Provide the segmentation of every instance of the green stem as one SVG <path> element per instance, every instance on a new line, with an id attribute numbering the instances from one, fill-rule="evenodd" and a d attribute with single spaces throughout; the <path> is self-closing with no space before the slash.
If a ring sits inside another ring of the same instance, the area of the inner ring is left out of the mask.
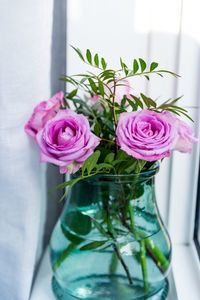
<path id="1" fill-rule="evenodd" d="M 128 280 L 130 285 L 133 285 L 133 282 L 128 268 L 122 257 L 120 252 L 116 244 L 115 244 L 115 240 L 116 234 L 114 229 L 112 225 L 112 221 L 110 217 L 109 201 L 107 200 L 106 206 L 107 216 L 107 226 L 109 234 L 113 240 L 114 242 L 112 245 L 113 248 L 116 254 L 124 269 L 127 275 Z"/>
<path id="2" fill-rule="evenodd" d="M 136 229 L 134 219 L 134 215 L 130 201 L 129 199 L 128 206 L 128 210 L 130 215 L 131 227 L 133 233 L 134 233 L 136 240 L 139 240 L 139 236 Z"/>
<path id="3" fill-rule="evenodd" d="M 118 258 L 120 261 L 127 275 L 129 282 L 130 285 L 133 285 L 133 281 L 130 274 L 129 270 L 122 257 L 119 250 L 115 244 L 113 244 L 113 247 L 115 251 L 117 256 L 118 256 Z"/>
<path id="4" fill-rule="evenodd" d="M 121 78 L 116 81 L 116 83 L 123 80 L 131 77 L 144 75 L 151 74 L 161 73 L 165 72 L 163 73 L 168 73 L 174 75 L 176 77 L 180 77 L 178 74 L 171 72 L 163 70 L 158 70 L 156 71 L 149 71 L 137 73 L 133 74 L 127 75 L 126 76 Z"/>
<path id="5" fill-rule="evenodd" d="M 146 257 L 145 244 L 144 240 L 140 240 L 140 256 L 142 268 L 143 279 L 144 285 L 144 289 L 147 294 L 148 291 L 148 277 L 147 270 Z"/>
<path id="6" fill-rule="evenodd" d="M 114 81 L 113 97 L 112 106 L 113 117 L 115 126 L 115 132 L 117 128 L 117 121 L 115 111 L 115 99 L 116 85 L 116 81 Z M 118 151 L 117 139 L 115 136 L 115 155 L 117 155 Z"/>
<path id="7" fill-rule="evenodd" d="M 140 256 L 142 271 L 143 276 L 144 288 L 145 292 L 149 291 L 148 290 L 148 279 L 147 270 L 146 257 L 145 246 L 145 242 L 146 241 L 142 240 L 139 241 L 140 238 L 137 231 L 136 226 L 135 228 L 134 215 L 133 210 L 129 199 L 128 206 L 128 208 L 130 216 L 131 226 L 132 232 L 134 233 L 136 240 L 138 240 L 140 243 Z"/>
<path id="8" fill-rule="evenodd" d="M 158 247 L 154 242 L 153 240 L 149 238 L 145 238 L 145 243 L 147 250 L 150 254 L 154 260 L 159 269 L 164 273 L 165 272 L 166 272 L 169 267 L 169 263 L 165 256 L 162 253 Z M 139 232 L 140 234 L 140 231 Z"/>
<path id="9" fill-rule="evenodd" d="M 115 144 L 115 142 L 113 141 L 102 138 L 100 139 L 103 141 L 105 141 L 109 143 Z"/>

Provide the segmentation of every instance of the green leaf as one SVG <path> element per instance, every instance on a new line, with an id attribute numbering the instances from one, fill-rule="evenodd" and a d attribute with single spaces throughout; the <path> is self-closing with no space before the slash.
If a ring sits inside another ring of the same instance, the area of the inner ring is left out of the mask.
<path id="1" fill-rule="evenodd" d="M 124 70 L 126 77 L 128 73 L 128 68 L 126 64 L 123 62 L 121 56 L 120 58 L 120 62 L 122 70 Z"/>
<path id="2" fill-rule="evenodd" d="M 71 99 L 75 96 L 76 96 L 78 89 L 76 89 L 74 90 L 67 95 L 67 98 L 70 99 Z"/>
<path id="3" fill-rule="evenodd" d="M 121 106 L 124 107 L 125 104 L 127 99 L 126 100 L 126 96 L 124 96 L 121 102 Z"/>
<path id="4" fill-rule="evenodd" d="M 80 84 L 82 84 L 87 80 L 89 79 L 86 77 L 85 77 L 80 80 Z"/>
<path id="5" fill-rule="evenodd" d="M 159 108 L 164 109 L 169 106 L 173 105 L 179 100 L 183 97 L 183 96 L 184 95 L 180 96 L 177 98 L 176 98 L 170 102 L 168 102 L 172 99 L 171 98 L 167 100 L 161 105 L 160 106 Z"/>
<path id="6" fill-rule="evenodd" d="M 89 49 L 87 49 L 86 53 L 86 57 L 89 63 L 91 64 L 92 62 L 92 57 L 91 53 Z"/>
<path id="7" fill-rule="evenodd" d="M 103 98 L 104 96 L 104 88 L 103 84 L 99 79 L 98 84 L 99 91 Z"/>
<path id="8" fill-rule="evenodd" d="M 106 237 L 108 237 L 108 235 L 101 224 L 94 219 L 92 219 L 92 221 L 94 225 L 99 231 L 101 233 Z"/>
<path id="9" fill-rule="evenodd" d="M 124 68 L 124 72 L 127 77 L 128 74 L 129 73 L 127 68 L 125 66 Z"/>
<path id="10" fill-rule="evenodd" d="M 156 62 L 152 62 L 150 66 L 150 72 L 151 72 L 158 67 L 158 63 Z"/>
<path id="11" fill-rule="evenodd" d="M 69 185 L 74 181 L 72 180 L 68 180 L 70 181 L 64 182 L 51 189 L 49 192 L 50 193 L 57 189 L 62 188 L 64 188 Z"/>
<path id="12" fill-rule="evenodd" d="M 95 54 L 94 58 L 94 62 L 97 67 L 99 67 L 99 59 L 98 54 Z"/>
<path id="13" fill-rule="evenodd" d="M 90 78 L 88 78 L 88 80 L 90 84 L 92 90 L 97 94 L 97 88 L 95 82 Z"/>
<path id="14" fill-rule="evenodd" d="M 120 56 L 120 64 L 122 69 L 124 69 L 123 64 L 122 58 Z"/>
<path id="15" fill-rule="evenodd" d="M 62 232 L 66 238 L 74 244 L 78 245 L 79 244 L 83 242 L 85 240 L 81 238 L 75 235 L 74 235 L 64 228 L 63 224 L 61 224 L 61 228 Z"/>
<path id="16" fill-rule="evenodd" d="M 73 186 L 79 181 L 83 179 L 83 177 L 81 176 L 75 179 L 71 180 L 71 184 L 69 186 L 67 190 L 62 196 L 59 201 L 61 202 L 67 195 Z"/>
<path id="17" fill-rule="evenodd" d="M 183 111 L 187 113 L 188 111 L 187 110 L 180 107 L 179 106 L 171 105 L 171 107 L 176 109 L 179 110 Z"/>
<path id="18" fill-rule="evenodd" d="M 157 105 L 155 101 L 148 97 L 147 99 L 151 106 L 153 106 L 155 109 L 157 106 Z"/>
<path id="19" fill-rule="evenodd" d="M 94 127 L 94 131 L 95 135 L 100 136 L 101 132 L 101 127 L 99 123 L 100 122 L 96 122 Z"/>
<path id="20" fill-rule="evenodd" d="M 152 106 L 155 108 L 157 107 L 157 106 L 156 102 L 151 99 L 152 98 L 147 97 L 143 94 L 142 93 L 140 94 L 144 102 L 149 109 L 151 105 Z"/>
<path id="21" fill-rule="evenodd" d="M 110 153 L 105 157 L 104 162 L 107 163 L 112 163 L 114 159 L 115 154 L 112 152 Z"/>
<path id="22" fill-rule="evenodd" d="M 180 116 L 180 113 L 179 113 L 175 110 L 169 108 L 165 109 L 167 110 L 179 116 Z"/>
<path id="23" fill-rule="evenodd" d="M 72 80 L 68 78 L 64 78 L 60 77 L 59 80 L 64 81 L 76 86 L 77 84 Z"/>
<path id="24" fill-rule="evenodd" d="M 143 100 L 143 101 L 147 107 L 148 108 L 150 108 L 150 105 L 148 101 L 146 96 L 141 93 L 142 94 L 140 94 Z"/>
<path id="25" fill-rule="evenodd" d="M 109 170 L 114 168 L 113 165 L 106 163 L 101 163 L 97 165 L 96 164 L 96 169 L 99 171 L 104 169 Z"/>
<path id="26" fill-rule="evenodd" d="M 128 154 L 122 150 L 120 149 L 118 152 L 117 157 L 116 155 L 116 160 L 124 160 L 128 158 Z"/>
<path id="27" fill-rule="evenodd" d="M 117 159 L 119 160 L 114 160 L 112 164 L 113 166 L 117 166 L 116 165 L 126 161 L 125 159 Z"/>
<path id="28" fill-rule="evenodd" d="M 162 73 L 167 73 L 174 76 L 175 77 L 181 77 L 181 76 L 173 72 L 166 70 L 160 70 L 157 72 Z"/>
<path id="29" fill-rule="evenodd" d="M 101 58 L 101 64 L 103 69 L 105 70 L 107 65 L 104 58 Z"/>
<path id="30" fill-rule="evenodd" d="M 103 72 L 99 74 L 99 78 L 104 78 L 105 81 L 105 77 L 109 76 L 108 77 L 110 78 L 114 76 L 114 71 L 112 70 L 107 70 L 103 71 Z"/>
<path id="31" fill-rule="evenodd" d="M 133 172 L 134 171 L 135 171 L 137 163 L 137 160 L 135 160 L 135 161 L 129 164 L 129 165 L 124 171 L 129 174 Z"/>
<path id="32" fill-rule="evenodd" d="M 137 111 L 137 105 L 131 100 L 127 98 L 128 103 L 129 103 L 133 110 L 133 111 Z"/>
<path id="33" fill-rule="evenodd" d="M 83 165 L 82 169 L 82 173 L 83 175 L 86 169 L 87 169 L 88 173 L 89 174 L 90 174 L 92 170 L 95 166 L 100 156 L 101 152 L 98 150 L 96 151 L 86 159 Z"/>
<path id="34" fill-rule="evenodd" d="M 143 104 L 141 100 L 135 96 L 131 94 L 130 93 L 131 96 L 135 101 L 138 106 L 143 109 Z"/>
<path id="35" fill-rule="evenodd" d="M 148 75 L 144 75 L 147 80 L 149 81 L 150 79 Z"/>
<path id="36" fill-rule="evenodd" d="M 111 259 L 110 265 L 109 268 L 109 274 L 114 274 L 116 273 L 119 260 L 117 255 L 116 252 L 113 252 Z"/>
<path id="37" fill-rule="evenodd" d="M 81 52 L 78 48 L 75 48 L 75 47 L 71 45 L 71 46 L 76 52 L 83 61 L 85 61 L 85 60 Z"/>
<path id="38" fill-rule="evenodd" d="M 134 182 L 133 186 L 133 190 L 132 188 L 133 192 L 133 198 L 135 199 L 141 197 L 144 193 L 144 186 L 141 184 L 140 183 L 136 184 Z"/>
<path id="39" fill-rule="evenodd" d="M 141 58 L 139 58 L 140 65 L 142 73 L 146 68 L 146 62 Z"/>
<path id="40" fill-rule="evenodd" d="M 68 99 L 71 101 L 76 104 L 78 103 L 79 104 L 82 106 L 86 107 L 88 110 L 89 108 L 87 104 L 87 103 L 82 100 L 78 99 Z"/>
<path id="41" fill-rule="evenodd" d="M 163 75 L 157 72 L 156 74 L 160 76 L 161 77 L 165 77 Z"/>
<path id="42" fill-rule="evenodd" d="M 77 210 L 75 211 L 70 211 L 66 214 L 64 222 L 69 229 L 79 235 L 87 235 L 91 230 L 91 220 L 89 216 L 83 214 Z"/>
<path id="43" fill-rule="evenodd" d="M 143 168 L 146 163 L 146 162 L 147 161 L 138 159 L 137 161 L 136 172 L 139 173 L 141 172 Z"/>
<path id="44" fill-rule="evenodd" d="M 69 244 L 69 246 L 64 250 L 59 258 L 53 266 L 53 268 L 52 266 L 54 272 L 56 271 L 61 264 L 71 253 L 76 247 L 76 244 L 71 244 L 73 243 Z"/>
<path id="45" fill-rule="evenodd" d="M 187 117 L 190 121 L 194 122 L 194 120 L 187 114 L 182 111 L 180 111 L 180 113 Z"/>
<path id="46" fill-rule="evenodd" d="M 107 241 L 107 240 L 103 241 L 95 241 L 85 245 L 84 246 L 80 248 L 80 251 L 90 250 L 98 248 L 104 245 Z"/>
<path id="47" fill-rule="evenodd" d="M 136 59 L 134 59 L 133 64 L 133 74 L 134 74 L 138 71 L 139 67 L 138 63 Z"/>
<path id="48" fill-rule="evenodd" d="M 116 114 L 120 114 L 124 112 L 128 112 L 124 109 L 122 108 L 117 108 L 115 112 Z"/>
<path id="49" fill-rule="evenodd" d="M 91 106 L 92 110 L 94 110 L 95 112 L 93 113 L 96 113 L 96 111 L 99 107 L 101 107 L 101 102 L 99 101 L 95 103 Z M 93 114 L 93 116 L 94 116 L 94 115 Z"/>

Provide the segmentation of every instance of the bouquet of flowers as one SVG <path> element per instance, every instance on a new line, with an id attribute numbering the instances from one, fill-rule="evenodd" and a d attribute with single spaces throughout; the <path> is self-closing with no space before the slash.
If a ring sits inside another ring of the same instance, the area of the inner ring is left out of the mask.
<path id="1" fill-rule="evenodd" d="M 40 161 L 51 163 L 60 167 L 60 173 L 72 174 L 71 178 L 53 189 L 66 188 L 63 199 L 75 184 L 100 174 L 120 175 L 141 174 L 155 169 L 158 161 L 170 156 L 172 151 L 176 150 L 185 153 L 191 153 L 193 143 L 197 142 L 192 129 L 179 117 L 183 115 L 190 119 L 186 109 L 178 105 L 181 97 L 174 99 L 168 99 L 162 102 L 151 98 L 143 93 L 137 94 L 131 87 L 131 81 L 137 76 L 143 76 L 146 80 L 150 80 L 150 76 L 161 76 L 168 75 L 180 77 L 172 72 L 158 68 L 158 63 L 152 62 L 149 67 L 143 59 L 134 60 L 130 69 L 120 57 L 120 68 L 116 70 L 108 68 L 105 59 L 97 54 L 93 56 L 88 48 L 84 56 L 78 48 L 72 47 L 84 63 L 92 67 L 95 71 L 69 76 L 63 76 L 59 78 L 74 88 L 65 94 L 61 91 L 48 100 L 42 102 L 36 106 L 32 115 L 25 127 L 26 133 L 36 140 L 40 151 Z M 67 225 L 61 225 L 63 234 L 67 237 L 70 243 L 66 249 L 54 258 L 53 270 L 56 272 L 67 256 L 77 248 L 81 251 L 112 248 L 114 252 L 111 262 L 110 270 L 116 270 L 116 258 L 120 261 L 130 285 L 134 284 L 133 277 L 120 251 L 123 247 L 123 242 L 119 242 L 118 236 L 125 235 L 131 232 L 135 240 L 139 241 L 140 249 L 138 253 L 138 247 L 132 248 L 132 253 L 136 253 L 141 263 L 145 294 L 149 289 L 147 275 L 148 264 L 146 260 L 145 251 L 151 256 L 158 267 L 164 273 L 168 268 L 169 262 L 153 241 L 148 236 L 140 226 L 136 226 L 134 219 L 134 199 L 141 197 L 145 189 L 136 176 L 132 186 L 127 180 L 126 185 L 127 191 L 119 184 L 120 189 L 111 202 L 109 191 L 105 190 L 102 197 L 101 216 L 99 212 L 94 213 L 78 210 L 72 207 L 66 219 Z M 103 240 L 96 240 L 88 242 L 85 238 L 93 229 L 103 236 Z M 79 229 L 84 219 L 87 224 L 85 231 Z M 135 191 L 135 186 L 140 187 Z"/>
<path id="2" fill-rule="evenodd" d="M 187 114 L 187 110 L 176 104 L 182 98 L 169 99 L 158 105 L 156 101 L 142 93 L 136 96 L 132 91 L 128 80 L 137 76 L 143 76 L 150 81 L 150 75 L 157 75 L 162 77 L 165 73 L 179 78 L 177 74 L 166 70 L 158 69 L 158 63 L 152 62 L 149 68 L 143 59 L 134 59 L 132 68 L 128 68 L 120 57 L 120 70 L 108 69 L 104 58 L 100 59 L 98 53 L 93 56 L 88 48 L 85 58 L 78 48 L 73 47 L 83 62 L 98 70 L 99 74 L 90 72 L 71 76 L 65 76 L 60 78 L 76 88 L 65 94 L 61 91 L 48 100 L 42 102 L 36 106 L 32 115 L 25 127 L 26 133 L 36 140 L 40 151 L 40 161 L 58 165 L 61 173 L 75 173 L 81 169 L 82 173 L 76 180 L 67 182 L 61 186 L 71 186 L 76 182 L 86 177 L 95 175 L 99 173 L 124 174 L 137 173 L 152 168 L 156 161 L 169 157 L 173 149 L 185 153 L 191 153 L 193 143 L 197 141 L 191 128 L 183 121 L 178 118 L 181 114 L 191 119 Z M 86 94 L 78 96 L 78 91 L 82 91 Z"/>

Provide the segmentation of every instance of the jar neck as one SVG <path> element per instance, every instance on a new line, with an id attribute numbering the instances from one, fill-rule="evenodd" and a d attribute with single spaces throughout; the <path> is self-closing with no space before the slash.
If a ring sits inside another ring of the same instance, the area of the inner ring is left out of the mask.
<path id="1" fill-rule="evenodd" d="M 84 178 L 84 181 L 90 183 L 112 183 L 110 182 L 121 184 L 134 183 L 140 183 L 150 181 L 154 182 L 154 176 L 158 173 L 159 169 L 159 163 L 157 162 L 155 166 L 151 169 L 147 171 L 142 172 L 135 174 L 97 174 L 93 176 L 86 178 Z M 71 177 L 72 179 L 77 177 L 81 175 L 79 173 L 77 174 L 78 173 L 71 175 Z"/>

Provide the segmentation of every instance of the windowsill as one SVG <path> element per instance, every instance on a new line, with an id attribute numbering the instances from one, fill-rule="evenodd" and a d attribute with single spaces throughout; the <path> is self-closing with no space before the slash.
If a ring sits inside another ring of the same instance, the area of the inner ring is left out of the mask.
<path id="1" fill-rule="evenodd" d="M 200 263 L 196 253 L 195 245 L 175 245 L 173 248 L 173 270 L 174 280 L 179 300 L 189 300 L 187 299 L 196 300 L 200 300 Z"/>
<path id="2" fill-rule="evenodd" d="M 30 299 L 31 300 L 39 300 L 37 299 L 44 300 L 55 300 L 55 298 L 52 291 L 51 290 L 51 282 L 52 272 L 49 259 L 49 249 L 47 248 L 43 257 L 35 282 Z M 177 297 L 174 281 L 172 273 L 169 279 L 170 283 L 170 291 L 167 299 L 166 300 L 186 300 L 190 299 L 194 300 L 198 299 L 194 297 L 178 298 Z M 75 298 L 69 296 L 69 300 L 74 300 Z M 177 252 L 175 249 L 175 257 L 176 259 Z M 186 282 L 185 285 L 187 286 Z"/>

